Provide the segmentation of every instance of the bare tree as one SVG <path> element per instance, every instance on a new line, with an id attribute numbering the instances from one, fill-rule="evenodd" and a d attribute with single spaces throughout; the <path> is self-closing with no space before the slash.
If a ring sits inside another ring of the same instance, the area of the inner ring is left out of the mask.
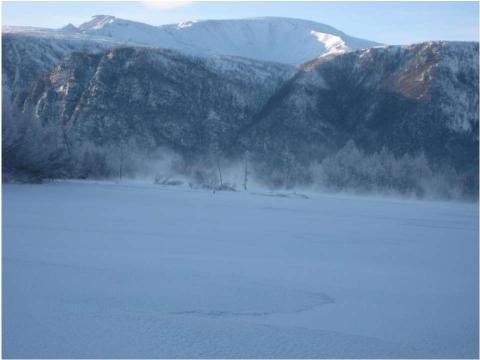
<path id="1" fill-rule="evenodd" d="M 221 120 L 221 118 L 212 110 L 208 115 L 204 123 L 206 133 L 208 137 L 209 141 L 209 152 L 217 170 L 219 186 L 217 187 L 222 188 L 223 186 L 223 182 L 221 161 L 222 149 L 222 144 L 226 130 L 225 125 Z"/>
<path id="2" fill-rule="evenodd" d="M 218 173 L 219 179 L 219 184 L 221 188 L 223 185 L 222 173 L 221 166 L 220 151 L 216 151 L 215 154 L 215 160 Z"/>
<path id="3" fill-rule="evenodd" d="M 126 143 L 124 139 L 121 139 L 119 143 L 118 144 L 118 149 L 119 167 L 119 171 L 118 173 L 119 177 L 119 181 L 121 181 L 123 176 L 125 160 L 126 160 Z"/>
<path id="4" fill-rule="evenodd" d="M 282 154 L 283 170 L 283 185 L 288 188 L 288 187 L 292 187 L 295 183 L 297 174 L 295 167 L 296 169 L 295 159 L 289 147 L 287 146 L 285 150 Z"/>
<path id="5" fill-rule="evenodd" d="M 249 157 L 250 155 L 248 149 L 245 153 L 244 158 L 244 176 L 243 187 L 246 192 L 248 188 L 248 176 L 250 173 L 248 166 L 249 164 Z"/>
<path id="6" fill-rule="evenodd" d="M 214 191 L 215 189 L 216 188 L 221 189 L 223 185 L 222 169 L 221 164 L 221 153 L 219 145 L 217 141 L 215 141 L 210 144 L 209 149 L 209 155 L 215 166 L 217 174 L 217 183 L 215 187 L 214 185 Z"/>
<path id="7" fill-rule="evenodd" d="M 62 126 L 61 128 L 63 140 L 69 157 L 72 157 L 72 146 L 70 140 L 68 136 L 67 131 L 65 126 Z"/>

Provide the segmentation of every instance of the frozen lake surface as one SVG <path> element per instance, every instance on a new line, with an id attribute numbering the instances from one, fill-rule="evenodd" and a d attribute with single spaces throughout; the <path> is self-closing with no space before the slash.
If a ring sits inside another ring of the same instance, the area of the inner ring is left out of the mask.
<path id="1" fill-rule="evenodd" d="M 476 204 L 405 200 L 339 195 L 308 194 L 310 198 L 269 196 L 265 193 L 223 193 L 135 184 L 62 182 L 42 185 L 4 185 L 3 191 L 3 357 L 37 358 L 100 357 L 120 358 L 163 357 L 383 357 L 478 357 L 478 212 Z"/>

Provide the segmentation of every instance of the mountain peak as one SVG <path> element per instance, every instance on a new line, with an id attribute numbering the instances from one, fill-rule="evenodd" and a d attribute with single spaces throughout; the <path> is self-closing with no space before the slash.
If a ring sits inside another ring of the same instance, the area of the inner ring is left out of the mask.
<path id="1" fill-rule="evenodd" d="M 79 31 L 78 28 L 73 25 L 73 24 L 70 23 L 60 29 L 61 31 L 71 33 L 75 33 Z"/>
<path id="2" fill-rule="evenodd" d="M 112 23 L 116 18 L 116 17 L 109 15 L 94 15 L 91 20 L 80 25 L 78 28 L 79 29 L 83 31 L 90 30 L 96 30 L 101 29 L 106 25 Z"/>

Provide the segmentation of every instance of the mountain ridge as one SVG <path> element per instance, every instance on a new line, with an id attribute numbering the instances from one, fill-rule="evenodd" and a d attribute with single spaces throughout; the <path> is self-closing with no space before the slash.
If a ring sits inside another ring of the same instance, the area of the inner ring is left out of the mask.
<path id="1" fill-rule="evenodd" d="M 122 19 L 108 15 L 96 15 L 90 20 L 76 27 L 70 24 L 60 29 L 42 29 L 14 27 L 6 27 L 3 32 L 21 32 L 42 36 L 54 36 L 67 38 L 77 36 L 90 36 L 92 41 L 98 37 L 110 39 L 129 45 L 141 45 L 174 49 L 198 55 L 225 55 L 246 57 L 264 61 L 272 61 L 293 64 L 299 64 L 319 56 L 346 52 L 356 49 L 379 45 L 378 43 L 350 36 L 328 25 L 308 20 L 283 17 L 264 17 L 224 20 L 208 20 L 190 21 L 156 26 L 134 21 Z"/>

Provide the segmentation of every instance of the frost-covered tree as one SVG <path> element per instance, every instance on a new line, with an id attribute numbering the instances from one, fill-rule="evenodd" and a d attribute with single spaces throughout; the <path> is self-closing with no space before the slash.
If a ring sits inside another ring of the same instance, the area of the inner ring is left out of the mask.
<path id="1" fill-rule="evenodd" d="M 85 144 L 81 147 L 76 148 L 74 152 L 75 165 L 73 172 L 74 177 L 99 179 L 111 177 L 115 171 L 112 161 L 109 161 L 108 153 L 106 149 L 90 144 Z"/>
<path id="2" fill-rule="evenodd" d="M 44 126 L 31 116 L 22 112 L 16 107 L 8 103 L 4 103 L 2 109 L 2 148 L 3 176 L 4 181 L 40 182 L 46 179 L 51 179 L 64 177 L 68 175 L 70 165 L 65 146 L 62 139 L 62 135 L 58 128 L 48 125 Z"/>
<path id="3" fill-rule="evenodd" d="M 444 169 L 435 173 L 424 153 L 412 154 L 404 154 L 400 156 L 396 156 L 384 146 L 379 152 L 368 154 L 358 148 L 353 141 L 349 141 L 346 145 L 337 152 L 325 158 L 314 170 L 315 174 L 314 178 L 316 183 L 326 187 L 338 190 L 350 190 L 364 192 L 377 192 L 407 194 L 422 197 L 426 195 L 437 196 L 455 196 L 458 191 L 453 184 L 458 183 L 455 172 Z"/>

